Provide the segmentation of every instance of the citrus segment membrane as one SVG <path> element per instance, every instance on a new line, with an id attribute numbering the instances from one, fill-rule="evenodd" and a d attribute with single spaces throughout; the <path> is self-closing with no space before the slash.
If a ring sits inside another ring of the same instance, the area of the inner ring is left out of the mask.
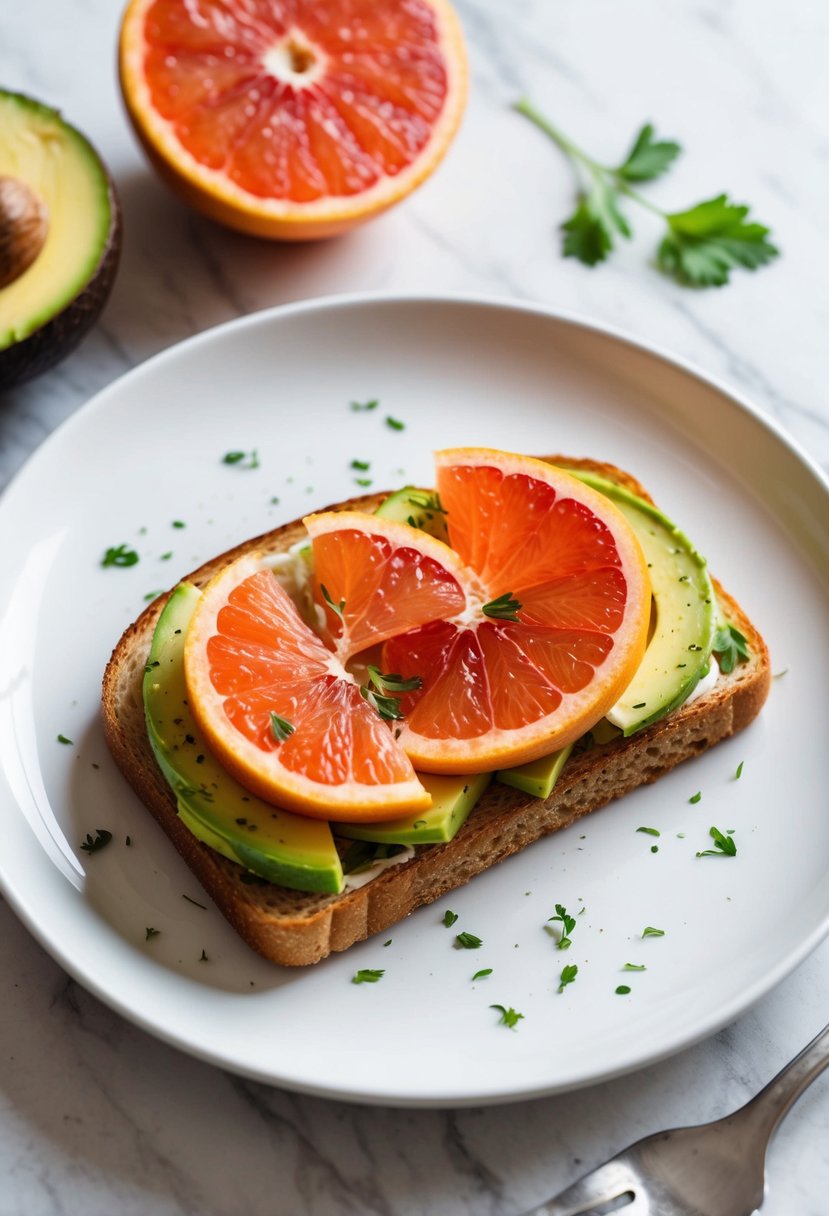
<path id="1" fill-rule="evenodd" d="M 447 545 L 407 525 L 355 511 L 321 513 L 304 518 L 311 539 L 314 558 L 315 599 L 326 614 L 328 629 L 337 653 L 344 661 L 366 648 L 431 621 L 458 615 L 467 605 L 467 593 L 463 585 L 466 574 L 456 555 Z"/>
<path id="2" fill-rule="evenodd" d="M 265 799 L 312 816 L 331 819 L 385 818 L 430 806 L 430 800 L 389 728 L 361 694 L 359 686 L 317 636 L 304 624 L 290 598 L 255 553 L 230 564 L 207 585 L 188 630 L 185 646 L 185 672 L 192 711 L 212 750 L 242 784 Z"/>

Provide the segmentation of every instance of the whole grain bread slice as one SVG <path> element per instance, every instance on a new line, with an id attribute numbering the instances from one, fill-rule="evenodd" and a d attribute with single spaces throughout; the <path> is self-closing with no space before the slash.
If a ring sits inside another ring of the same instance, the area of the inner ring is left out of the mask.
<path id="1" fill-rule="evenodd" d="M 155 626 L 168 596 L 160 596 L 129 626 L 115 647 L 103 678 L 102 709 L 105 736 L 116 763 L 230 923 L 253 949 L 279 965 L 308 965 L 387 928 L 541 837 L 566 826 L 645 783 L 651 783 L 683 761 L 701 753 L 747 725 L 757 715 L 770 689 L 771 669 L 765 641 L 735 600 L 715 581 L 716 594 L 725 616 L 747 639 L 751 658 L 720 678 L 712 690 L 635 735 L 576 752 L 569 759 L 550 798 L 543 802 L 494 781 L 454 839 L 447 844 L 419 846 L 411 860 L 389 868 L 363 887 L 336 896 L 303 893 L 260 880 L 198 840 L 177 816 L 176 800 L 156 764 L 146 732 L 142 693 L 143 674 Z M 283 552 L 307 535 L 299 520 L 252 539 L 210 561 L 189 575 L 187 580 L 202 588 L 220 568 L 249 551 Z M 617 482 L 651 503 L 647 490 L 629 474 L 607 463 L 559 456 L 546 458 L 553 463 L 588 470 Z M 386 495 L 373 494 L 328 507 L 374 511 Z"/>

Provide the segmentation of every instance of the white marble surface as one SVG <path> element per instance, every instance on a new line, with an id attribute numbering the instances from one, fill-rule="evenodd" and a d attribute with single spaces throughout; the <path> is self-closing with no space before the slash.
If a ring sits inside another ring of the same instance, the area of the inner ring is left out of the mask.
<path id="1" fill-rule="evenodd" d="M 346 239 L 314 247 L 272 248 L 216 228 L 180 207 L 145 167 L 122 114 L 112 65 L 119 7 L 115 0 L 30 0 L 0 13 L 0 80 L 59 106 L 93 139 L 111 167 L 123 199 L 126 233 L 121 273 L 101 324 L 74 356 L 42 380 L 0 396 L 0 487 L 54 428 L 97 390 L 130 367 L 184 337 L 243 313 L 298 298 L 363 289 L 478 292 L 542 301 L 616 324 L 685 357 L 749 395 L 829 469 L 829 406 L 826 401 L 829 242 L 823 222 L 829 195 L 829 76 L 825 69 L 829 12 L 822 0 L 682 0 L 458 1 L 471 52 L 472 90 L 466 123 L 442 171 L 406 204 Z M 357 1213 L 402 1216 L 509 1216 L 540 1200 L 631 1140 L 659 1127 L 716 1117 L 744 1101 L 823 1026 L 829 1009 L 829 944 L 824 944 L 787 981 L 727 1030 L 659 1067 L 575 1094 L 515 1106 L 457 1112 L 389 1111 L 303 1098 L 232 1077 L 157 1043 L 72 983 L 0 903 L 0 959 L 5 993 L 0 1019 L 0 1216 L 57 1214 L 322 1216 Z M 688 151 L 653 197 L 681 206 L 724 189 L 752 202 L 784 251 L 780 261 L 755 276 L 741 274 L 723 291 L 688 292 L 665 280 L 647 264 L 656 237 L 647 216 L 637 217 L 637 240 L 594 273 L 559 257 L 555 224 L 567 213 L 572 181 L 556 151 L 508 108 L 525 91 L 592 151 L 611 159 L 647 117 Z M 779 1134 L 769 1158 L 768 1216 L 824 1216 L 829 1192 L 829 1079 L 824 1078 L 801 1100 Z"/>

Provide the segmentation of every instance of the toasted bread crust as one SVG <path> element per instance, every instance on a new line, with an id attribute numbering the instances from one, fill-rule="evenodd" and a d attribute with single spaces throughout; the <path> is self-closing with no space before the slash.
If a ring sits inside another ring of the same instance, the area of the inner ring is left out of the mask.
<path id="1" fill-rule="evenodd" d="M 550 798 L 543 801 L 493 782 L 452 842 L 420 847 L 410 861 L 390 868 L 362 888 L 340 895 L 306 894 L 261 881 L 199 841 L 179 819 L 173 795 L 156 765 L 145 727 L 141 678 L 155 627 L 168 595 L 160 596 L 129 626 L 115 647 L 103 678 L 102 711 L 105 737 L 118 766 L 230 923 L 253 949 L 279 965 L 308 965 L 387 928 L 527 845 L 644 784 L 658 780 L 664 773 L 746 726 L 757 715 L 768 694 L 772 675 L 765 641 L 735 600 L 715 581 L 718 599 L 727 617 L 747 638 L 751 656 L 707 694 L 636 734 L 571 756 Z M 225 564 L 255 549 L 281 553 L 306 535 L 302 522 L 296 521 L 247 541 L 207 563 L 186 577 L 200 588 Z M 615 466 L 591 460 L 551 457 L 551 462 L 582 468 L 618 482 L 647 501 L 653 501 L 638 481 Z M 372 494 L 327 508 L 374 511 L 386 494 Z"/>

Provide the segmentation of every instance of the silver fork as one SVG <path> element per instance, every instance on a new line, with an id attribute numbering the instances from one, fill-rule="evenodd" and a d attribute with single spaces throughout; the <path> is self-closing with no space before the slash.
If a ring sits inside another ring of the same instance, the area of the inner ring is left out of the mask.
<path id="1" fill-rule="evenodd" d="M 829 1025 L 755 1097 L 731 1115 L 711 1123 L 668 1130 L 644 1138 L 584 1176 L 572 1186 L 523 1216 L 652 1216 L 751 1216 L 762 1205 L 765 1192 L 765 1153 L 771 1137 L 796 1100 L 829 1063 Z"/>

